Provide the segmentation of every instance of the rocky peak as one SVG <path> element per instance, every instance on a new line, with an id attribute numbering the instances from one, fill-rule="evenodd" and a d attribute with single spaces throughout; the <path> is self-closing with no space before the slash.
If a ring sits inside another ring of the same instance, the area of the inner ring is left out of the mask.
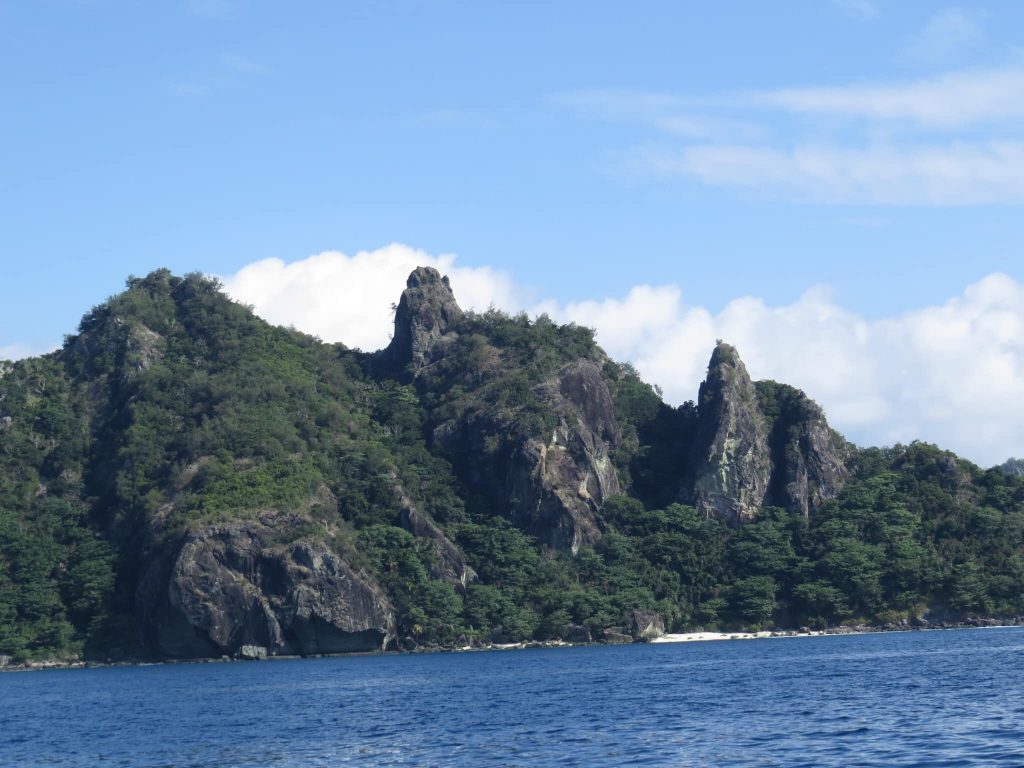
<path id="1" fill-rule="evenodd" d="M 850 474 L 851 447 L 828 425 L 822 409 L 799 389 L 769 381 L 753 382 L 734 347 L 719 341 L 711 357 L 707 377 L 699 389 L 697 429 L 681 495 L 705 514 L 739 524 L 751 520 L 763 505 L 781 506 L 809 517 L 825 501 L 837 497 Z"/>
<path id="2" fill-rule="evenodd" d="M 750 519 L 760 507 L 768 490 L 772 467 L 765 420 L 760 410 L 754 385 L 735 348 L 719 340 L 712 354 L 706 378 L 699 390 L 697 432 L 690 464 L 690 478 L 684 493 L 702 513 L 737 523 Z"/>
<path id="3" fill-rule="evenodd" d="M 755 385 L 762 411 L 769 426 L 768 438 L 773 464 L 773 474 L 765 503 L 783 507 L 807 517 L 825 501 L 836 497 L 849 477 L 849 465 L 852 455 L 852 449 L 841 436 L 830 428 L 821 407 L 799 389 L 771 381 L 759 381 Z"/>
<path id="4" fill-rule="evenodd" d="M 455 299 L 447 276 L 443 276 L 433 267 L 417 267 L 410 275 L 395 313 L 395 328 L 393 338 L 383 355 L 395 369 L 410 366 L 416 370 L 437 358 L 446 341 L 450 342 L 454 334 L 452 328 L 464 314 Z"/>

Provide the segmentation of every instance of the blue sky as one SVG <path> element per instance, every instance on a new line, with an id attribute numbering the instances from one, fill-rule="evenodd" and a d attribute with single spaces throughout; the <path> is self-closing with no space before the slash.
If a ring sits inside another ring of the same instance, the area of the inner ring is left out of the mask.
<path id="1" fill-rule="evenodd" d="M 5 288 L 0 310 L 0 351 L 9 356 L 52 348 L 88 308 L 119 289 L 125 277 L 161 267 L 231 276 L 264 259 L 297 262 L 329 249 L 351 254 L 400 242 L 505 281 L 488 296 L 500 303 L 544 308 L 567 319 L 588 318 L 610 339 L 609 316 L 585 314 L 644 285 L 676 290 L 675 322 L 698 307 L 719 321 L 744 296 L 772 311 L 804 306 L 807 293 L 872 329 L 961 300 L 970 286 L 1000 272 L 1012 294 L 1024 279 L 1024 137 L 1024 3 L 969 4 L 851 0 L 775 3 L 366 2 L 282 4 L 218 0 L 157 3 L 96 0 L 0 0 L 0 252 Z M 1013 396 L 1022 360 L 1011 310 L 989 365 L 1010 359 L 1003 397 Z M 761 364 L 759 373 L 796 381 L 839 412 L 848 406 L 803 368 Z M 847 427 L 868 442 L 902 439 L 916 429 L 930 437 L 927 413 L 895 432 L 856 419 Z M 1014 448 L 1013 434 L 986 438 L 990 452 L 939 428 L 933 436 L 987 459 Z M 756 360 L 791 359 L 769 346 L 740 352 Z M 674 378 L 664 350 L 650 375 Z M 901 382 L 878 396 L 892 413 Z M 643 355 L 635 338 L 613 350 L 627 356 Z M 983 302 L 1015 302 L 987 284 Z"/>

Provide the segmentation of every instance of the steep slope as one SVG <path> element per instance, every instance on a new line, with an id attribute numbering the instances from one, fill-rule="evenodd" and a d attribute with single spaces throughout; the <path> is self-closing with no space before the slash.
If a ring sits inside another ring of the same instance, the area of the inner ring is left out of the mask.
<path id="1" fill-rule="evenodd" d="M 703 513 L 736 524 L 750 522 L 764 506 L 781 506 L 807 517 L 826 501 L 837 497 L 851 472 L 853 449 L 829 426 L 820 407 L 797 389 L 771 381 L 753 382 L 735 348 L 720 341 L 713 351 L 706 378 L 700 387 L 695 434 L 689 459 L 687 479 L 681 495 Z"/>
<path id="2" fill-rule="evenodd" d="M 447 486 L 448 469 L 426 453 L 416 427 L 404 435 L 375 421 L 375 411 L 397 410 L 402 388 L 382 388 L 366 378 L 357 356 L 284 329 L 272 328 L 220 294 L 215 284 L 197 275 L 182 279 L 159 272 L 129 282 L 129 290 L 92 311 L 63 349 L 46 360 L 48 378 L 39 389 L 63 392 L 58 423 L 74 440 L 41 429 L 34 409 L 13 410 L 11 430 L 26 433 L 28 442 L 53 446 L 4 500 L 27 520 L 36 517 L 36 508 L 59 499 L 78 511 L 82 535 L 105 543 L 114 566 L 101 606 L 75 626 L 87 636 L 115 633 L 126 652 L 168 656 L 219 655 L 252 643 L 280 653 L 379 649 L 397 630 L 396 610 L 355 543 L 357 526 L 399 523 L 403 499 L 425 509 L 462 507 L 445 491 L 420 498 L 434 485 Z M 4 380 L 6 400 L 29 380 L 38 364 L 18 363 Z M 19 465 L 4 480 L 30 470 Z"/>
<path id="3" fill-rule="evenodd" d="M 597 540 L 602 532 L 598 513 L 602 500 L 621 491 L 611 457 L 621 437 L 609 388 L 601 374 L 606 360 L 584 328 L 559 328 L 546 319 L 508 318 L 500 315 L 468 316 L 460 310 L 447 280 L 431 268 L 419 268 L 411 276 L 396 313 L 393 341 L 378 359 L 392 375 L 411 374 L 426 404 L 430 446 L 454 464 L 468 498 L 502 515 L 556 549 L 576 550 Z"/>
<path id="4" fill-rule="evenodd" d="M 764 503 L 784 507 L 808 517 L 827 501 L 837 498 L 851 475 L 854 462 L 854 449 L 837 432 L 829 427 L 822 409 L 799 389 L 771 381 L 758 381 L 755 385 L 760 409 L 769 425 L 768 441 L 771 452 L 773 471 Z"/>

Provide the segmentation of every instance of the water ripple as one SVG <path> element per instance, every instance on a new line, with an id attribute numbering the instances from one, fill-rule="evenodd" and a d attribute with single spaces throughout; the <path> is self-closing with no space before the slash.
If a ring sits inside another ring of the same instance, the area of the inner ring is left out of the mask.
<path id="1" fill-rule="evenodd" d="M 724 643 L 602 647 L 486 653 L 344 658 L 240 664 L 202 664 L 0 675 L 0 766 L 88 766 L 290 768 L 297 766 L 619 766 L 949 766 L 1024 765 L 1024 678 L 1021 674 L 1024 629 L 867 635 Z"/>

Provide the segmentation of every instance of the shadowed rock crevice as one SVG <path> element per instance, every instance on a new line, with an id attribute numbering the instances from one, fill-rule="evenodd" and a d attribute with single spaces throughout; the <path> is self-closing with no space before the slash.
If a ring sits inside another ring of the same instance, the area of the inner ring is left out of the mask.
<path id="1" fill-rule="evenodd" d="M 834 430 L 830 428 L 820 407 L 798 389 L 771 381 L 760 381 L 755 384 L 761 409 L 770 425 L 769 443 L 772 457 L 773 470 L 765 503 L 786 508 L 808 517 L 826 501 L 837 497 L 850 476 L 854 449 Z"/>

